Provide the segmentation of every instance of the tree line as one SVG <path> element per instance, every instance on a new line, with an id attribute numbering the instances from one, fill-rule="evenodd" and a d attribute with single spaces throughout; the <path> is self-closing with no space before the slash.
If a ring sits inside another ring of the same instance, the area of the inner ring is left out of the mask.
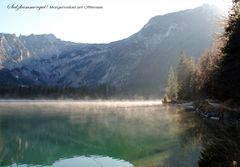
<path id="1" fill-rule="evenodd" d="M 206 51 L 200 58 L 197 62 L 192 58 L 184 54 L 182 51 L 179 56 L 179 62 L 176 69 L 170 68 L 166 91 L 166 95 L 165 99 L 170 101 L 183 100 L 191 100 L 203 98 L 207 98 L 216 99 L 222 101 L 229 101 L 235 104 L 240 104 L 240 4 L 239 0 L 234 0 L 232 9 L 229 13 L 229 18 L 226 25 L 224 34 L 215 41 L 211 48 Z"/>
<path id="2" fill-rule="evenodd" d="M 107 85 L 98 85 L 100 86 L 92 87 L 88 87 L 84 86 L 75 88 L 76 87 L 63 87 L 65 88 L 59 87 L 54 87 L 34 86 L 0 86 L 0 98 L 6 98 L 4 99 L 11 98 L 33 98 L 31 99 L 40 98 L 46 98 L 50 99 L 63 98 L 70 98 L 74 99 L 85 98 L 108 98 L 109 96 L 114 94 L 115 90 L 116 89 Z"/>
<path id="3" fill-rule="evenodd" d="M 197 62 L 183 53 L 180 54 L 179 58 L 179 62 L 176 69 L 170 68 L 167 84 L 165 100 L 173 101 L 190 100 L 199 100 L 208 98 L 218 100 L 228 106 L 239 109 L 230 113 L 236 118 L 227 123 L 216 124 L 220 127 L 215 129 L 218 133 L 207 139 L 208 142 L 203 146 L 198 164 L 199 167 L 213 166 L 222 167 L 239 166 L 240 162 L 240 133 L 239 122 L 240 90 L 240 0 L 233 0 L 233 5 L 231 11 L 229 12 L 229 16 L 224 33 L 213 45 L 213 46 L 204 53 Z M 229 111 L 227 111 L 229 116 Z"/>

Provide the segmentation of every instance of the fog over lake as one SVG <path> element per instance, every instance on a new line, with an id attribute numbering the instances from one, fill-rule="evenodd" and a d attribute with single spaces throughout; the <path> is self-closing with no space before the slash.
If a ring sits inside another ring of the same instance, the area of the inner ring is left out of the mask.
<path id="1" fill-rule="evenodd" d="M 67 166 L 115 167 L 166 166 L 177 166 L 182 167 L 191 166 L 197 166 L 197 161 L 199 157 L 202 143 L 202 131 L 199 125 L 200 117 L 193 113 L 188 113 L 175 106 L 162 105 L 161 100 L 147 101 L 103 101 L 97 100 L 93 101 L 35 100 L 0 100 L 0 166 L 52 166 L 56 167 Z"/>

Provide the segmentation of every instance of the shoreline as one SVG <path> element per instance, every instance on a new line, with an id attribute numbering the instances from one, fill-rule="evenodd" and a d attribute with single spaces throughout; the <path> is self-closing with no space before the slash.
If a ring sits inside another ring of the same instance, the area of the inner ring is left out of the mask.
<path id="1" fill-rule="evenodd" d="M 186 112 L 192 112 L 197 113 L 203 117 L 205 117 L 209 119 L 222 122 L 226 122 L 236 124 L 237 126 L 240 125 L 240 108 L 232 108 L 222 103 L 207 99 L 203 99 L 205 100 L 191 101 L 187 101 L 183 102 L 177 101 L 164 103 L 162 104 L 167 104 L 176 105 L 183 108 Z"/>

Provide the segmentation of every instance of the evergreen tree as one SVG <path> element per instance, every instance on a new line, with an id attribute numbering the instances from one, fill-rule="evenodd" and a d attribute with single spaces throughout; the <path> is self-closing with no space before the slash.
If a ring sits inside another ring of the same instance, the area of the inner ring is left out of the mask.
<path id="1" fill-rule="evenodd" d="M 178 98 L 182 100 L 187 100 L 191 99 L 195 96 L 196 88 L 196 66 L 195 62 L 193 58 L 187 58 L 184 52 L 181 52 L 179 56 L 179 62 L 177 68 L 177 76 L 179 89 L 178 90 Z"/>
<path id="2" fill-rule="evenodd" d="M 222 38 L 217 39 L 219 40 L 214 41 L 213 45 L 207 51 L 201 55 L 199 63 L 197 67 L 197 81 L 196 85 L 197 89 L 198 92 L 201 96 L 206 97 L 214 98 L 215 95 L 217 90 L 215 85 L 219 84 L 218 83 L 217 78 L 219 74 L 219 67 L 222 60 L 223 55 L 221 51 L 221 49 L 224 45 L 224 39 Z"/>
<path id="3" fill-rule="evenodd" d="M 226 43 L 222 50 L 223 55 L 223 59 L 220 65 L 219 74 L 218 78 L 217 79 L 218 83 L 214 86 L 218 90 L 215 96 L 220 99 L 225 100 L 232 99 L 238 102 L 240 101 L 240 1 L 238 0 L 234 0 L 234 4 L 230 14 L 228 24 L 225 30 Z"/>
<path id="4" fill-rule="evenodd" d="M 176 75 L 172 67 L 171 67 L 169 71 L 168 79 L 167 83 L 166 94 L 169 100 L 170 99 L 172 101 L 173 101 L 177 100 L 178 92 L 178 83 Z"/>

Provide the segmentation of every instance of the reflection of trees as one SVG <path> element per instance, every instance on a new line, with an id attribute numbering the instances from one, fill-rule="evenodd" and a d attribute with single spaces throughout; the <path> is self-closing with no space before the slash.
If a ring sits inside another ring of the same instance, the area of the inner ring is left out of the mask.
<path id="1" fill-rule="evenodd" d="M 182 146 L 191 145 L 198 143 L 200 144 L 204 144 L 204 138 L 209 132 L 210 134 L 211 129 L 207 126 L 205 121 L 202 117 L 197 114 L 191 113 L 186 113 L 184 110 L 182 113 L 181 119 L 179 119 L 179 126 L 182 126 L 183 130 L 184 129 L 179 138 Z"/>
<path id="2" fill-rule="evenodd" d="M 60 118 L 61 124 L 56 124 L 56 121 L 54 121 L 54 116 L 41 115 L 41 114 L 33 116 L 20 115 L 15 113 L 17 115 L 1 115 L 0 120 L 0 129 L 1 137 L 0 139 L 2 148 L 0 154 L 0 164 L 4 166 L 5 165 L 9 165 L 15 162 L 23 163 L 28 164 L 39 164 L 40 162 L 44 162 L 43 164 L 50 164 L 59 158 L 57 154 L 59 153 L 67 147 L 65 141 L 70 142 L 69 139 L 67 141 L 65 136 L 69 126 L 64 117 Z M 63 152 L 62 155 L 66 155 L 69 153 Z M 63 136 L 65 139 L 61 139 Z M 30 157 L 32 158 L 25 158 Z"/>
<path id="3" fill-rule="evenodd" d="M 201 153 L 201 157 L 199 161 L 199 166 L 202 167 L 208 166 L 211 167 L 216 167 L 214 166 L 221 167 L 229 167 L 233 166 L 233 161 L 234 161 L 238 162 L 238 166 L 240 162 L 240 130 L 238 127 L 229 125 L 223 125 L 225 126 L 220 126 L 218 127 L 218 131 L 214 137 L 210 138 L 208 143 L 205 146 L 202 152 Z"/>
<path id="4" fill-rule="evenodd" d="M 57 108 L 51 107 L 43 109 L 41 107 L 16 109 L 19 107 L 12 108 L 8 111 L 1 111 L 0 116 L 0 166 L 10 165 L 14 163 L 39 165 L 49 165 L 61 158 L 69 158 L 74 156 L 89 155 L 101 155 L 133 161 L 137 159 L 140 159 L 159 152 L 158 150 L 165 151 L 169 145 L 175 141 L 168 135 L 175 132 L 175 118 L 171 113 L 163 112 L 159 112 L 159 107 L 149 107 L 113 108 L 109 107 L 101 108 L 80 108 L 78 107 L 62 108 L 62 106 Z"/>
<path id="5" fill-rule="evenodd" d="M 160 162 L 159 167 L 166 167 L 164 166 L 174 167 L 178 166 L 179 167 L 192 167 L 197 166 L 197 161 L 199 157 L 200 147 L 202 139 L 203 131 L 202 132 L 201 122 L 202 120 L 195 114 L 186 112 L 179 108 L 173 107 L 169 107 L 169 112 L 174 112 L 178 115 L 175 120 L 176 136 L 176 144 L 175 144 L 173 149 L 169 150 L 169 155 L 167 159 L 166 158 L 164 162 Z"/>
<path id="6" fill-rule="evenodd" d="M 179 129 L 177 137 L 177 142 L 178 140 L 179 144 L 174 147 L 179 147 L 172 150 L 169 154 L 170 154 L 168 158 L 165 161 L 162 166 L 166 166 L 166 164 L 171 167 L 180 166 L 188 167 L 197 166 L 197 161 L 199 160 L 200 154 L 201 149 L 205 147 L 213 137 L 217 136 L 221 136 L 221 131 L 219 130 L 222 125 L 218 122 L 204 118 L 196 113 L 191 113 L 183 111 L 180 109 L 175 109 L 175 111 L 179 112 L 179 115 L 176 120 L 176 124 L 177 124 L 176 128 L 180 128 Z"/>
<path id="7" fill-rule="evenodd" d="M 133 107 L 129 108 L 111 107 L 96 108 L 92 107 L 87 108 L 71 107 L 52 107 L 43 109 L 39 108 L 10 109 L 17 112 L 0 111 L 0 166 L 10 165 L 14 163 L 40 165 L 49 165 L 62 158 L 70 158 L 74 156 L 102 155 L 127 160 L 133 163 L 139 164 L 149 157 L 150 164 L 158 164 L 158 160 L 160 165 L 172 167 L 180 166 L 196 166 L 201 146 L 207 146 L 208 141 L 214 136 L 221 136 L 221 132 L 216 122 L 202 118 L 196 114 L 192 113 L 183 112 L 174 107 Z M 154 159 L 158 156 L 165 156 L 164 159 Z"/>
<path id="8" fill-rule="evenodd" d="M 179 125 L 183 127 L 183 130 L 179 138 L 179 140 L 185 151 L 190 149 L 191 150 L 190 146 L 193 146 L 199 143 L 202 145 L 198 148 L 201 149 L 201 153 L 199 156 L 198 165 L 201 167 L 207 167 L 205 166 L 214 167 L 228 167 L 233 166 L 233 161 L 240 162 L 240 130 L 238 127 L 229 125 L 228 123 L 224 123 L 217 121 L 207 119 L 195 114 L 183 112 L 181 116 L 178 121 Z M 170 156 L 173 157 L 175 156 Z"/>

